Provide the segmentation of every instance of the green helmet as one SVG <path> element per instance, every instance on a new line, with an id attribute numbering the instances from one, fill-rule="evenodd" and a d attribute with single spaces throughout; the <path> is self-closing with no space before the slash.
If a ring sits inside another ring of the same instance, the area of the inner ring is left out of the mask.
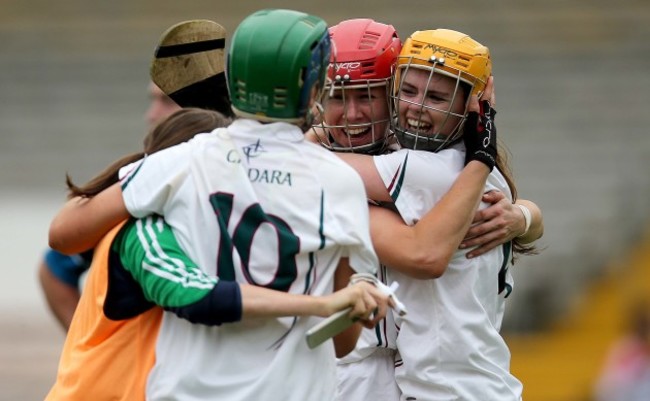
<path id="1" fill-rule="evenodd" d="M 321 18 L 296 11 L 279 9 L 259 10 L 244 19 L 233 34 L 229 53 L 226 71 L 233 109 L 236 115 L 267 122 L 276 121 L 285 121 L 298 125 L 311 124 L 310 100 L 323 88 L 330 56 L 330 40 L 326 22 Z"/>

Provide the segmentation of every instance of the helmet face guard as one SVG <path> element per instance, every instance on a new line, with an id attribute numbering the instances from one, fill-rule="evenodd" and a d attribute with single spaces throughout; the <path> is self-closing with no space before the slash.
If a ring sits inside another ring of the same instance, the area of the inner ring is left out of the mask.
<path id="1" fill-rule="evenodd" d="M 397 62 L 397 67 L 392 84 L 391 101 L 391 127 L 400 145 L 405 148 L 437 152 L 452 145 L 462 137 L 462 129 L 466 118 L 471 94 L 481 96 L 491 72 L 491 63 L 488 49 L 464 34 L 454 31 L 439 29 L 439 30 L 415 32 L 405 43 Z"/>
<path id="2" fill-rule="evenodd" d="M 390 122 L 390 112 L 388 107 L 389 87 L 385 81 L 375 82 L 369 81 L 364 84 L 351 84 L 329 85 L 322 102 L 326 109 L 320 109 L 321 122 L 315 126 L 320 128 L 318 137 L 322 145 L 331 150 L 347 152 L 355 152 L 367 154 L 380 154 L 384 149 L 388 138 Z"/>
<path id="3" fill-rule="evenodd" d="M 391 77 L 394 70 L 395 60 L 401 48 L 401 43 L 393 26 L 376 22 L 370 19 L 350 19 L 342 22 L 330 28 L 333 50 L 329 65 L 325 95 L 322 102 L 326 110 L 321 110 L 320 121 L 315 128 L 322 145 L 331 150 L 377 154 L 384 150 L 389 134 L 390 113 L 388 103 Z"/>
<path id="4" fill-rule="evenodd" d="M 283 121 L 302 126 L 310 126 L 313 116 L 311 109 L 314 99 L 318 99 L 323 88 L 330 56 L 330 40 L 325 21 L 318 17 L 291 10 L 272 9 L 255 12 L 241 22 L 233 36 L 227 63 L 227 74 L 230 93 L 234 111 L 236 115 L 266 122 Z"/>

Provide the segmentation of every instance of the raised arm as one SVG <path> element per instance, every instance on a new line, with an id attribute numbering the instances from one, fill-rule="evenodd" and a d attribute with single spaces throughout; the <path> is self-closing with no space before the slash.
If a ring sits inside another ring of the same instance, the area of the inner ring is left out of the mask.
<path id="1" fill-rule="evenodd" d="M 466 165 L 449 190 L 424 217 L 417 222 L 413 227 L 409 227 L 394 213 L 374 207 L 371 211 L 371 236 L 380 261 L 397 270 L 416 278 L 436 278 L 443 274 L 450 259 L 459 246 L 471 223 L 482 196 L 487 178 L 496 164 L 497 148 L 496 144 L 497 136 L 496 127 L 493 122 L 494 111 L 487 100 L 482 101 L 480 109 L 476 96 L 470 103 L 470 109 L 463 138 L 466 148 Z M 483 96 L 487 99 L 492 93 L 492 78 Z"/>

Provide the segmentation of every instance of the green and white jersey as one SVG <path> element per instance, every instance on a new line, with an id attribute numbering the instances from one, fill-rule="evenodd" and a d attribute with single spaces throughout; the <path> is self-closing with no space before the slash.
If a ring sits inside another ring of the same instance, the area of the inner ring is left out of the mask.
<path id="1" fill-rule="evenodd" d="M 523 385 L 510 373 L 510 352 L 499 332 L 504 312 L 505 300 L 512 287 L 512 279 L 507 269 L 510 264 L 510 244 L 505 244 L 476 258 L 466 259 L 467 250 L 457 250 L 443 275 L 438 279 L 424 280 L 415 279 L 388 268 L 388 281 L 396 280 L 399 284 L 397 295 L 408 308 L 408 315 L 394 317 L 398 327 L 397 346 L 400 357 L 396 361 L 395 377 L 405 399 L 430 400 L 455 399 L 470 401 L 495 400 L 520 400 Z M 464 146 L 460 144 L 436 153 L 403 149 L 388 155 L 374 156 L 375 164 L 403 219 L 408 225 L 413 225 L 424 215 L 448 192 L 464 166 Z M 508 184 L 495 168 L 488 178 L 485 191 L 497 189 L 512 199 Z"/>
<path id="2" fill-rule="evenodd" d="M 332 292 L 334 271 L 341 257 L 349 257 L 351 267 L 359 272 L 375 273 L 378 262 L 370 241 L 366 195 L 361 179 L 353 169 L 322 147 L 305 141 L 301 130 L 286 123 L 261 124 L 252 120 L 237 120 L 229 127 L 198 135 L 189 142 L 158 152 L 144 159 L 122 182 L 124 201 L 130 213 L 137 217 L 153 214 L 162 214 L 186 252 L 209 275 L 293 293 L 320 295 Z M 211 399 L 248 400 L 260 398 L 290 400 L 328 400 L 334 397 L 335 381 L 333 344 L 329 342 L 313 350 L 307 348 L 305 334 L 320 318 L 301 318 L 259 319 L 214 327 L 193 325 L 165 312 L 157 346 L 156 364 L 149 378 L 147 392 L 150 399 Z"/>

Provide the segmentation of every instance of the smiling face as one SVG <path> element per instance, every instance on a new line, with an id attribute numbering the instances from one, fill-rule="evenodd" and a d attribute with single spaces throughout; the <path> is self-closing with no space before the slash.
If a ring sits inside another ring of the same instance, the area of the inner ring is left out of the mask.
<path id="1" fill-rule="evenodd" d="M 418 68 L 409 68 L 405 73 L 397 96 L 398 116 L 399 127 L 405 131 L 421 136 L 433 136 L 437 135 L 448 136 L 457 131 L 465 113 L 466 96 L 464 86 L 459 84 L 457 80 L 445 75 Z"/>
<path id="2" fill-rule="evenodd" d="M 324 103 L 323 125 L 338 147 L 350 150 L 361 150 L 375 146 L 381 147 L 389 125 L 389 112 L 387 100 L 386 84 L 376 86 L 363 86 L 352 88 L 335 88 Z"/>

